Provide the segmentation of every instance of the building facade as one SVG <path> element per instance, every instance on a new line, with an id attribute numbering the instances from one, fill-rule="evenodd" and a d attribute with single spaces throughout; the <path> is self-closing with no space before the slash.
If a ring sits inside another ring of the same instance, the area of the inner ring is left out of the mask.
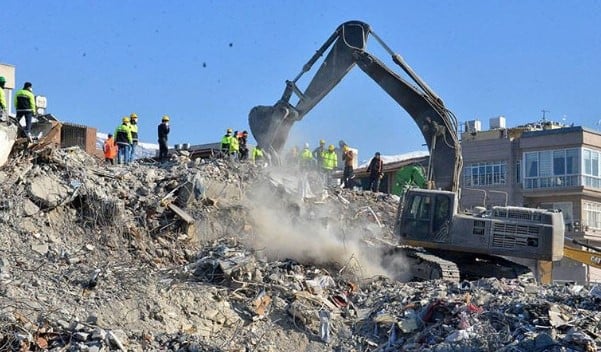
<path id="1" fill-rule="evenodd" d="M 464 163 L 461 180 L 462 188 L 461 206 L 468 209 L 477 206 L 514 205 L 538 208 L 562 209 L 566 228 L 566 237 L 575 239 L 595 247 L 601 247 L 601 133 L 578 126 L 565 126 L 549 121 L 512 128 L 507 128 L 491 123 L 495 128 L 483 131 L 476 129 L 466 129 L 461 136 L 461 140 Z M 601 281 L 601 271 L 570 260 L 566 259 L 554 264 L 553 275 L 556 280 L 566 280 L 580 282 Z"/>

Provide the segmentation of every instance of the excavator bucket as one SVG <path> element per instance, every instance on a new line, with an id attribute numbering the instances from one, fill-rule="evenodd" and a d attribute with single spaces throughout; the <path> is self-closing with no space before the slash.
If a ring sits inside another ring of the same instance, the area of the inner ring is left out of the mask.
<path id="1" fill-rule="evenodd" d="M 294 108 L 288 104 L 280 102 L 272 106 L 257 106 L 252 109 L 249 114 L 249 124 L 252 134 L 260 147 L 269 153 L 279 153 L 283 147 L 288 137 L 289 132 L 293 124 L 298 119 L 298 114 Z"/>

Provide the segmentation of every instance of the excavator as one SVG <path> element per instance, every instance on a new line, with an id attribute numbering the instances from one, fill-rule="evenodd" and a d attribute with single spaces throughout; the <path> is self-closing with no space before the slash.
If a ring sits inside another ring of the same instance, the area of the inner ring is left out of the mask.
<path id="1" fill-rule="evenodd" d="M 250 129 L 258 145 L 266 151 L 277 155 L 285 144 L 293 124 L 300 120 L 334 88 L 351 69 L 358 66 L 410 115 L 424 137 L 430 155 L 426 178 L 426 189 L 412 188 L 406 191 L 400 201 L 394 231 L 400 242 L 397 246 L 411 262 L 410 266 L 412 278 L 420 280 L 443 279 L 457 281 L 466 278 L 490 276 L 503 277 L 514 277 L 530 271 L 528 267 L 517 262 L 527 260 L 535 263 L 541 280 L 548 282 L 550 262 L 562 259 L 564 244 L 564 223 L 562 214 L 558 211 L 509 206 L 496 206 L 491 209 L 482 208 L 471 212 L 459 212 L 460 187 L 459 179 L 462 168 L 462 157 L 456 118 L 429 86 L 421 79 L 399 54 L 392 51 L 366 22 L 350 21 L 340 25 L 302 68 L 301 72 L 292 80 L 287 80 L 282 96 L 274 105 L 253 107 L 249 114 Z M 389 68 L 367 51 L 368 37 L 374 38 L 406 75 L 402 75 Z M 325 54 L 325 58 L 305 90 L 301 89 L 296 83 Z M 293 95 L 299 100 L 294 104 L 290 102 Z"/>

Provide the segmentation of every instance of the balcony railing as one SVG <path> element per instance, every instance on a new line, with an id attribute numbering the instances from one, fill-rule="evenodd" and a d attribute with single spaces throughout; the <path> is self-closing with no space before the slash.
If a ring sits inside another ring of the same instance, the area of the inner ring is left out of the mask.
<path id="1" fill-rule="evenodd" d="M 580 186 L 580 175 L 572 175 L 570 176 L 556 176 L 548 177 L 526 178 L 524 181 L 524 189 L 538 189 L 559 188 L 563 188 L 576 186 Z"/>

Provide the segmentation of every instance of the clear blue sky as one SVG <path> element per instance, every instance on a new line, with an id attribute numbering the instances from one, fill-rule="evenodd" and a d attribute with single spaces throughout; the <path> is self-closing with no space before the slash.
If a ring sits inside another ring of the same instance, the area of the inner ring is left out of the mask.
<path id="1" fill-rule="evenodd" d="M 16 65 L 17 87 L 25 81 L 33 82 L 34 93 L 47 96 L 50 112 L 62 120 L 97 127 L 100 132 L 113 131 L 122 117 L 132 112 L 139 114 L 141 141 L 156 142 L 156 126 L 163 114 L 171 115 L 172 129 L 170 143 L 206 143 L 218 141 L 226 128 L 248 129 L 248 112 L 254 105 L 271 105 L 282 95 L 286 79 L 293 79 L 300 71 L 302 66 L 342 22 L 353 19 L 364 21 L 395 51 L 401 55 L 444 101 L 460 122 L 478 118 L 487 129 L 490 117 L 505 115 L 509 127 L 540 120 L 544 108 L 548 119 L 598 129 L 601 116 L 599 89 L 601 78 L 601 1 L 595 1 L 357 1 L 44 1 L 3 1 L 0 62 Z M 426 149 L 419 130 L 405 112 L 359 69 L 355 68 L 321 103 L 292 129 L 292 143 L 316 145 L 321 137 L 334 145 L 340 138 L 360 150 L 360 160 L 368 159 L 376 150 L 388 155 Z M 394 64 L 372 39 L 367 49 L 396 71 Z"/>

